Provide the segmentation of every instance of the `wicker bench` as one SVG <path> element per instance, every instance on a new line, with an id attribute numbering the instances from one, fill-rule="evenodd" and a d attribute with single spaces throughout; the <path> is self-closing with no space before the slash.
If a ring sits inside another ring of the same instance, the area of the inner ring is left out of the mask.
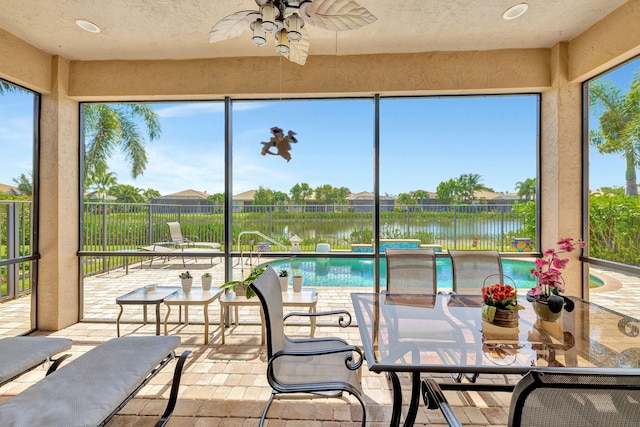
<path id="1" fill-rule="evenodd" d="M 47 371 L 47 375 L 54 371 L 63 360 L 70 356 L 68 355 L 63 355 L 54 360 L 53 356 L 71 348 L 72 344 L 72 340 L 63 338 L 33 337 L 28 336 L 10 337 L 0 339 L 0 387 L 39 366 L 46 362 L 52 362 Z"/>
<path id="2" fill-rule="evenodd" d="M 175 350 L 180 343 L 180 338 L 175 336 L 129 336 L 111 339 L 63 366 L 0 406 L 0 418 L 2 426 L 26 427 L 47 426 L 104 426 L 144 385 L 175 357 Z M 190 351 L 185 351 L 179 358 L 175 368 L 170 396 L 167 406 L 156 426 L 163 426 L 169 419 L 175 406 L 183 365 Z"/>

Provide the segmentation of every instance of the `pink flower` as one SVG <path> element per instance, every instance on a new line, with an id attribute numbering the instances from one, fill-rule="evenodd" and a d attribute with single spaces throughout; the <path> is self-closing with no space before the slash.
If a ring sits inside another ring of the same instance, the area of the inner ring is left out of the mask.
<path id="1" fill-rule="evenodd" d="M 577 247 L 582 248 L 586 247 L 586 243 L 580 239 L 576 241 L 572 238 L 565 238 L 558 240 L 559 250 L 552 248 L 547 249 L 543 254 L 543 258 L 535 260 L 535 266 L 531 271 L 531 277 L 538 279 L 538 285 L 530 290 L 527 295 L 536 299 L 546 300 L 550 295 L 565 292 L 565 286 L 562 277 L 561 269 L 565 269 L 569 261 L 568 257 L 560 259 L 559 254 L 574 251 Z"/>
<path id="2" fill-rule="evenodd" d="M 567 258 L 563 259 L 555 258 L 553 261 L 553 266 L 556 268 L 560 269 L 564 269 L 568 263 L 569 261 L 569 259 Z"/>
<path id="3" fill-rule="evenodd" d="M 527 295 L 537 299 L 539 298 L 542 292 L 540 286 L 536 286 L 527 292 Z"/>
<path id="4" fill-rule="evenodd" d="M 535 264 L 536 268 L 540 268 L 549 265 L 549 261 L 543 258 L 540 258 L 535 260 Z"/>

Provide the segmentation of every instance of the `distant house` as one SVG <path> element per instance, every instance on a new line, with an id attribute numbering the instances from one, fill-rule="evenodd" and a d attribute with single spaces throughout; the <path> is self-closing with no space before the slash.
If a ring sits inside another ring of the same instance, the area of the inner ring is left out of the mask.
<path id="1" fill-rule="evenodd" d="M 88 200 L 93 202 L 100 201 L 112 202 L 117 200 L 117 197 L 113 196 L 100 192 L 93 192 L 91 193 L 85 193 L 84 197 Z"/>
<path id="2" fill-rule="evenodd" d="M 17 187 L 0 183 L 0 194 L 7 194 L 16 195 L 20 194 L 20 192 Z"/>
<path id="3" fill-rule="evenodd" d="M 474 193 L 475 197 L 479 200 L 480 203 L 484 203 L 492 205 L 513 205 L 517 201 L 522 199 L 515 193 L 497 193 L 483 190 Z M 476 201 L 475 204 L 479 204 Z"/>
<path id="4" fill-rule="evenodd" d="M 190 189 L 179 192 L 159 197 L 152 200 L 150 204 L 167 205 L 189 205 L 198 206 L 207 205 L 211 204 L 207 201 L 208 193 Z"/>
<path id="5" fill-rule="evenodd" d="M 254 205 L 254 198 L 257 190 L 249 190 L 244 192 L 243 192 L 233 196 L 232 201 L 233 199 L 233 210 L 236 212 L 242 212 L 245 207 L 252 206 Z"/>
<path id="6" fill-rule="evenodd" d="M 347 196 L 347 200 L 350 206 L 352 206 L 354 212 L 373 212 L 374 202 L 374 193 L 364 191 Z M 395 204 L 394 198 L 386 196 L 379 196 L 380 212 L 392 212 Z"/>

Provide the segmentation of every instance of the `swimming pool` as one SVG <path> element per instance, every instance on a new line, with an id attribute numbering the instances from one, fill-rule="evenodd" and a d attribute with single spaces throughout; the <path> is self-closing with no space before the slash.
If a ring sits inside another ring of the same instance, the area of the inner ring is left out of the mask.
<path id="1" fill-rule="evenodd" d="M 277 272 L 281 269 L 287 269 L 290 275 L 299 274 L 303 276 L 303 286 L 318 287 L 327 286 L 350 287 L 366 287 L 373 288 L 373 260 L 350 258 L 328 258 L 319 257 L 313 258 L 278 260 L 263 264 L 262 266 L 271 265 Z M 514 280 L 518 289 L 529 289 L 535 286 L 535 280 L 530 277 L 530 271 L 533 266 L 533 262 L 527 261 L 503 259 L 503 273 Z M 437 288 L 443 290 L 452 289 L 452 275 L 450 258 L 437 258 Z M 380 268 L 380 280 L 381 288 L 385 288 L 386 280 L 386 260 L 381 259 Z"/>

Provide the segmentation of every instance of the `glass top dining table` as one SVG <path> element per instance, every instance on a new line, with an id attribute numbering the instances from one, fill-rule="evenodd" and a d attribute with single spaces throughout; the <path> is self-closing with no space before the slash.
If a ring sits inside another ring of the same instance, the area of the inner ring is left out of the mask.
<path id="1" fill-rule="evenodd" d="M 352 300 L 368 367 L 372 372 L 388 372 L 393 385 L 394 401 L 392 425 L 398 425 L 402 403 L 401 391 L 396 372 L 413 372 L 411 404 L 404 425 L 412 425 L 417 409 L 419 394 L 419 376 L 421 372 L 434 372 L 476 374 L 488 373 L 499 374 L 524 374 L 538 367 L 557 367 L 581 369 L 637 369 L 640 376 L 640 321 L 578 298 L 570 297 L 576 306 L 572 312 L 564 310 L 560 319 L 554 322 L 538 320 L 531 303 L 523 297 L 519 297 L 519 304 L 525 308 L 519 311 L 518 326 L 511 328 L 498 327 L 483 321 L 481 315 L 483 301 L 481 295 L 440 294 L 432 295 L 409 295 L 382 293 L 352 293 Z M 443 384 L 442 389 L 483 389 L 483 385 L 463 381 L 458 383 Z M 491 390 L 510 390 L 514 385 L 492 385 Z"/>

